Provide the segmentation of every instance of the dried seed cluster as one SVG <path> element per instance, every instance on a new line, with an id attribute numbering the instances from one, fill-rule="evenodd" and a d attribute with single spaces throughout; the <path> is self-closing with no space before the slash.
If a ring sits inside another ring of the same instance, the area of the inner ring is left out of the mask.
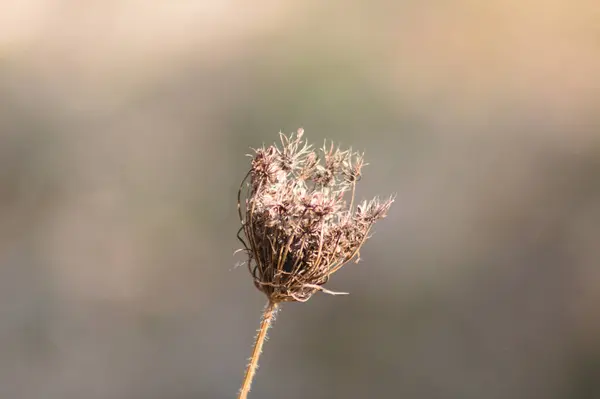
<path id="1" fill-rule="evenodd" d="M 280 133 L 281 147 L 274 145 L 254 150 L 250 170 L 243 181 L 238 194 L 238 208 L 242 226 L 238 235 L 249 257 L 248 266 L 257 288 L 266 294 L 272 303 L 291 301 L 307 301 L 317 290 L 336 294 L 323 288 L 329 277 L 352 259 L 358 260 L 360 248 L 367 238 L 370 230 L 374 223 L 385 216 L 393 201 L 391 197 L 383 202 L 376 198 L 354 207 L 355 186 L 361 175 L 361 170 L 364 165 L 363 155 L 350 150 L 342 151 L 332 145 L 322 147 L 318 155 L 302 137 L 304 132 L 301 128 L 297 133 L 289 136 Z M 239 236 L 243 230 L 246 240 Z"/>

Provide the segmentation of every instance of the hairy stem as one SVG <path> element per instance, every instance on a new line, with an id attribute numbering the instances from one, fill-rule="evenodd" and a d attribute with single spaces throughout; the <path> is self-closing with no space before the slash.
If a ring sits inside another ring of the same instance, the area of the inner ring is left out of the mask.
<path id="1" fill-rule="evenodd" d="M 269 301 L 265 307 L 263 314 L 262 319 L 251 357 L 248 364 L 240 391 L 239 392 L 238 399 L 246 399 L 251 388 L 252 381 L 258 366 L 258 362 L 267 334 L 267 332 L 272 322 L 277 309 L 277 303 Z"/>

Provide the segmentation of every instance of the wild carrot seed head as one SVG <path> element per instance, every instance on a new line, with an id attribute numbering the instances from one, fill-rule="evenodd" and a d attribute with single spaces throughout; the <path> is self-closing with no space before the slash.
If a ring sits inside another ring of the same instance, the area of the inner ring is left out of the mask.
<path id="1" fill-rule="evenodd" d="M 361 177 L 364 160 L 362 155 L 351 150 L 343 151 L 326 142 L 318 154 L 303 138 L 303 128 L 288 136 L 280 133 L 281 147 L 274 145 L 254 150 L 250 169 L 240 188 L 238 195 L 238 208 L 245 240 L 238 235 L 248 255 L 248 266 L 257 288 L 265 294 L 274 303 L 289 301 L 306 301 L 316 292 L 320 290 L 331 293 L 323 288 L 330 275 L 359 255 L 359 250 L 366 240 L 371 228 L 376 221 L 385 217 L 394 199 L 365 201 L 354 208 L 355 185 Z"/>

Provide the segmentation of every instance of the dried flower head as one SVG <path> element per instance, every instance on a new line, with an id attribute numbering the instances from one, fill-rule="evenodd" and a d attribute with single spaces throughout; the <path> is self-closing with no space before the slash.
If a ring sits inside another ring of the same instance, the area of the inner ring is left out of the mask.
<path id="1" fill-rule="evenodd" d="M 359 260 L 359 250 L 366 240 L 374 223 L 385 216 L 394 199 L 380 200 L 376 198 L 354 206 L 355 187 L 361 176 L 361 169 L 365 164 L 362 154 L 348 150 L 342 151 L 331 143 L 323 146 L 318 153 L 303 138 L 303 129 L 299 129 L 296 134 L 286 135 L 280 133 L 281 146 L 272 145 L 254 150 L 250 169 L 242 183 L 238 195 L 238 207 L 241 225 L 238 235 L 248 255 L 248 266 L 256 287 L 268 297 L 270 303 L 293 301 L 307 301 L 316 291 L 337 294 L 322 287 L 331 275 L 353 259 Z M 243 231 L 245 240 L 240 235 Z"/>

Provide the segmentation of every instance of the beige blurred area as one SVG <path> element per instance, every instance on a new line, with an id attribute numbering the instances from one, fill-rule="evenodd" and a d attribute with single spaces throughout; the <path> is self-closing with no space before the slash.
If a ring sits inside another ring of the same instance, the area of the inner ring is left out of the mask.
<path id="1" fill-rule="evenodd" d="M 368 163 L 357 196 L 398 194 L 395 205 L 361 252 L 362 263 L 349 265 L 327 284 L 329 289 L 352 293 L 341 298 L 318 294 L 305 304 L 284 304 L 266 345 L 250 398 L 591 399 L 600 397 L 600 10 L 596 0 L 508 1 L 324 1 L 226 0 L 144 1 L 4 0 L 0 5 L 0 395 L 1 399 L 162 399 L 235 398 L 265 299 L 254 287 L 238 250 L 236 192 L 249 166 L 249 148 L 276 141 L 278 131 L 291 132 L 302 126 L 308 139 L 319 145 L 326 138 L 365 152 Z"/>

